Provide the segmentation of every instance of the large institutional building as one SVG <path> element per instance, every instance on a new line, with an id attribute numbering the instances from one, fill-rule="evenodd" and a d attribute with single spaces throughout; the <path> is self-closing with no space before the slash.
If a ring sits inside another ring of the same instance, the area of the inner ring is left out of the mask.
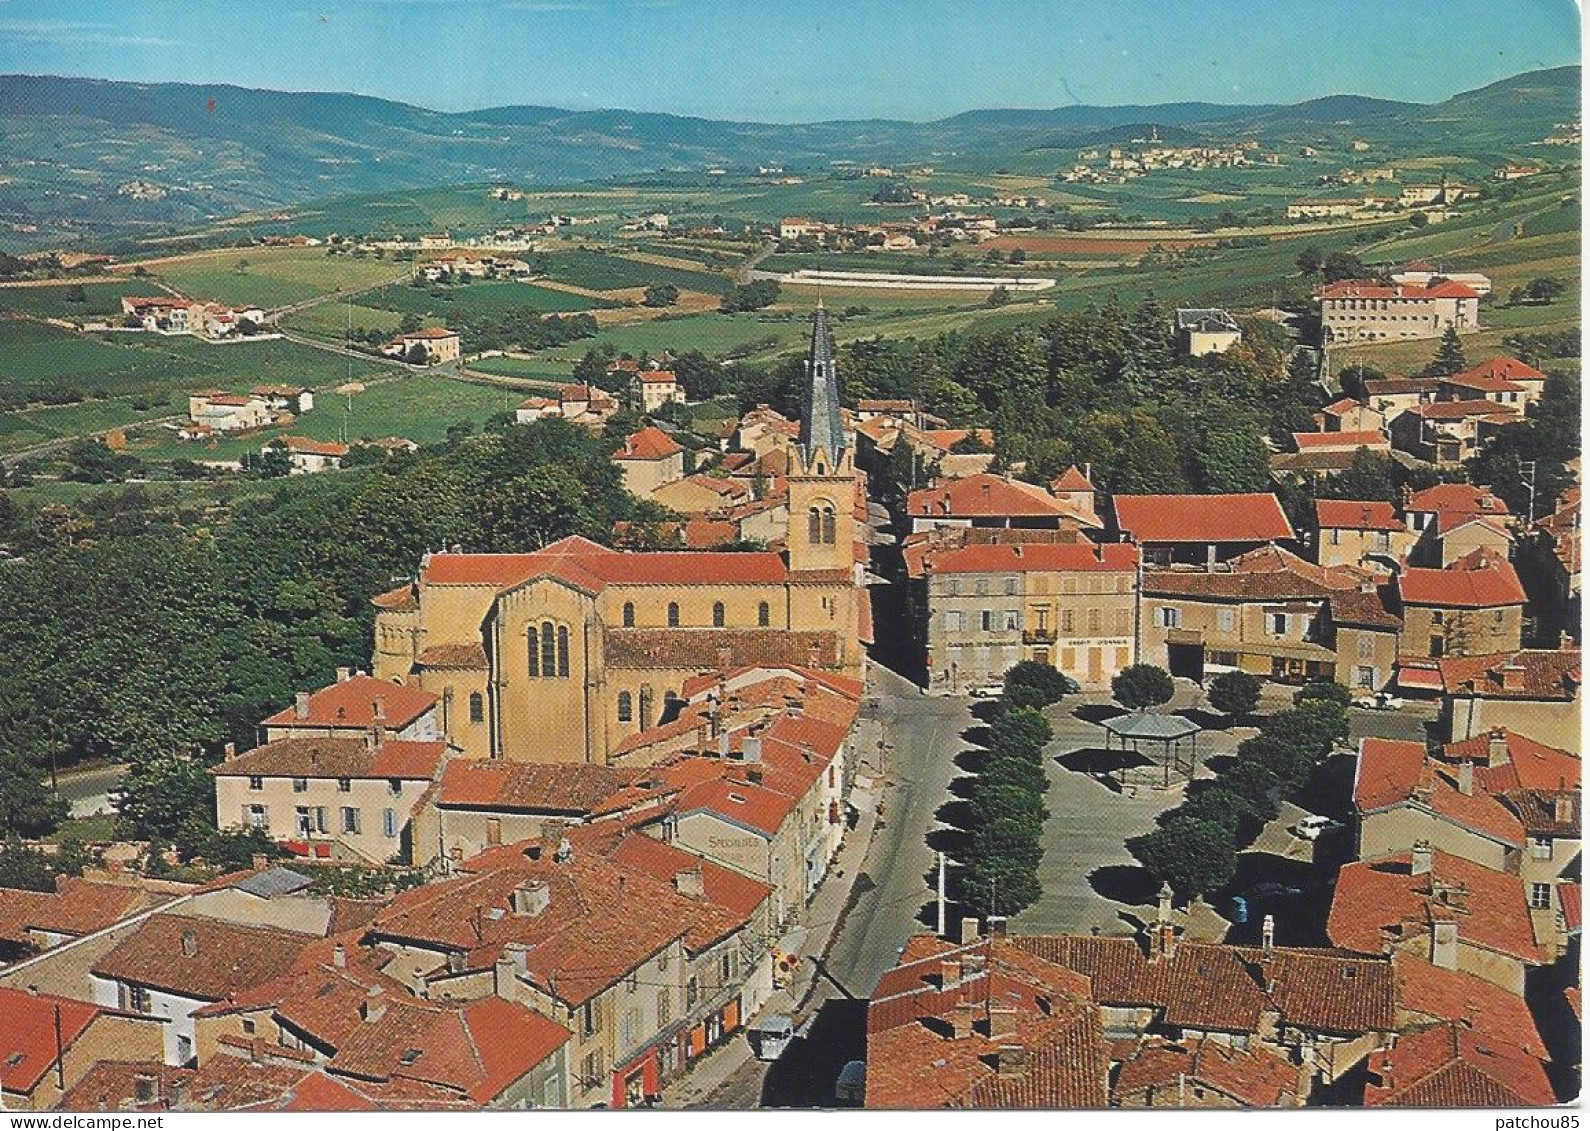
<path id="1" fill-rule="evenodd" d="M 852 438 L 843 429 L 833 348 L 825 311 L 815 312 L 800 430 L 789 450 L 789 516 L 784 549 L 750 552 L 624 552 L 572 537 L 527 554 L 430 554 L 411 583 L 378 597 L 373 672 L 379 678 L 412 682 L 440 697 L 441 729 L 466 757 L 607 763 L 620 743 L 639 731 L 672 719 L 685 681 L 705 669 L 747 664 L 790 663 L 860 675 L 863 661 L 858 629 L 866 615 L 856 520 L 857 479 Z"/>

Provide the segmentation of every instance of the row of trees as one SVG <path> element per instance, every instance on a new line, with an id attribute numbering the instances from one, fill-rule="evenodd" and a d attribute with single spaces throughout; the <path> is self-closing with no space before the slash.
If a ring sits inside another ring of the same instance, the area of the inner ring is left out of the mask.
<path id="1" fill-rule="evenodd" d="M 1026 660 L 1007 673 L 1005 691 L 989 729 L 988 745 L 970 797 L 971 847 L 960 873 L 961 903 L 977 915 L 1012 915 L 1031 905 L 1042 894 L 1037 872 L 1042 856 L 1042 832 L 1049 813 L 1043 801 L 1048 787 L 1043 750 L 1054 735 L 1040 708 L 1059 700 L 1063 688 L 1058 671 Z"/>
<path id="2" fill-rule="evenodd" d="M 1293 708 L 1263 720 L 1257 735 L 1241 742 L 1233 759 L 1210 781 L 1192 782 L 1183 804 L 1160 815 L 1156 830 L 1127 840 L 1127 847 L 1156 881 L 1168 882 L 1181 900 L 1215 893 L 1230 883 L 1237 872 L 1237 852 L 1252 839 L 1262 825 L 1276 816 L 1282 801 L 1298 793 L 1337 743 L 1346 740 L 1348 692 L 1336 683 L 1310 683 L 1297 694 Z"/>

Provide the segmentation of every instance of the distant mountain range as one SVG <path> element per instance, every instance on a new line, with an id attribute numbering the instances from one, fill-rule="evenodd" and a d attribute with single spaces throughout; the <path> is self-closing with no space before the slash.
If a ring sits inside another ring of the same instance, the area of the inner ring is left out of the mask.
<path id="1" fill-rule="evenodd" d="M 1472 155 L 1484 160 L 1515 154 L 1579 112 L 1579 67 L 1525 73 L 1429 106 L 1343 94 L 1287 106 L 1178 103 L 1149 106 L 1071 106 L 1048 110 L 978 110 L 931 122 L 868 120 L 776 125 L 614 110 L 574 111 L 523 105 L 452 114 L 353 94 L 275 92 L 222 85 L 150 84 L 22 75 L 0 76 L 0 247 L 33 245 L 103 233 L 169 230 L 236 213 L 346 195 L 490 181 L 540 186 L 676 170 L 745 169 L 767 164 L 809 169 L 835 162 L 925 162 L 990 169 L 1010 160 L 1036 171 L 1060 162 L 1049 150 L 1126 139 L 1151 124 L 1172 140 L 1259 138 L 1265 145 L 1335 144 L 1359 137 L 1409 153 Z"/>

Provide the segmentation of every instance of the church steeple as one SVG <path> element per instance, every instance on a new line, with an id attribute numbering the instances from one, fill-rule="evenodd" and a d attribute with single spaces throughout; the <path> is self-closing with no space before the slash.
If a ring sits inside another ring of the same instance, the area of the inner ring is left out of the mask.
<path id="1" fill-rule="evenodd" d="M 835 364 L 833 342 L 826 311 L 820 304 L 814 313 L 810 351 L 805 364 L 807 383 L 803 401 L 799 435 L 800 458 L 808 470 L 821 455 L 832 467 L 842 462 L 845 440 L 840 409 L 839 388 Z"/>

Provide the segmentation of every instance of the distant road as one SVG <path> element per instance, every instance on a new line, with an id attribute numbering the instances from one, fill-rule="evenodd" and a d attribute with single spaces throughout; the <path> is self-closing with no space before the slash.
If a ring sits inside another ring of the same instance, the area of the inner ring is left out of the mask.
<path id="1" fill-rule="evenodd" d="M 127 766 L 113 765 L 107 767 L 65 772 L 58 776 L 58 793 L 71 804 L 70 815 L 75 818 L 91 816 L 112 811 L 111 795 L 117 791 Z"/>
<path id="2" fill-rule="evenodd" d="M 775 252 L 777 245 L 775 241 L 769 240 L 760 249 L 745 260 L 738 269 L 736 277 L 736 284 L 743 286 L 748 284 L 755 278 L 777 277 L 755 271 L 756 266 Z"/>
<path id="3" fill-rule="evenodd" d="M 344 288 L 267 312 L 272 319 L 278 319 L 283 316 L 298 313 L 317 306 L 362 294 L 381 287 L 401 284 L 407 282 L 411 275 L 409 271 L 397 276 L 369 283 Z"/>

